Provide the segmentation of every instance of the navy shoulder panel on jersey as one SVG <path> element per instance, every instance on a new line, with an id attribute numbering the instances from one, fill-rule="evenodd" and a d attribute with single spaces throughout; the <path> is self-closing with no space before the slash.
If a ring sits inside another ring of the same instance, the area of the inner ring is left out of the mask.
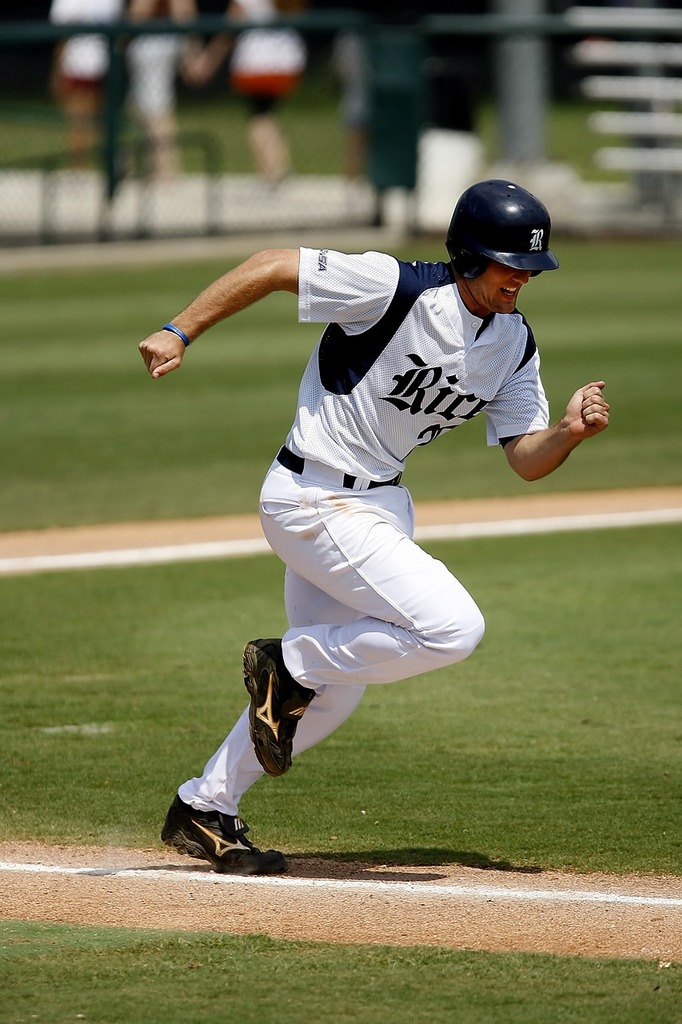
<path id="1" fill-rule="evenodd" d="M 522 358 L 514 371 L 515 373 L 522 369 L 522 367 L 526 365 L 534 355 L 537 350 L 536 344 L 532 330 L 530 326 L 523 315 L 522 316 L 523 323 L 526 328 L 527 334 L 525 349 Z"/>
<path id="2" fill-rule="evenodd" d="M 358 335 L 347 335 L 339 324 L 333 323 L 327 325 L 320 341 L 318 360 L 321 382 L 325 389 L 336 394 L 350 394 L 371 368 L 398 330 L 416 301 L 423 292 L 432 288 L 452 285 L 452 278 L 447 263 L 410 263 L 399 261 L 399 278 L 395 293 L 383 317 L 372 327 Z"/>

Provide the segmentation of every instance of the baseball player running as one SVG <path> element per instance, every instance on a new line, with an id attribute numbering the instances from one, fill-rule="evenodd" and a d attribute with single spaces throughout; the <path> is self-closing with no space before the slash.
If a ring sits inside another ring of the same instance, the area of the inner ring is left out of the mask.
<path id="1" fill-rule="evenodd" d="M 550 217 L 543 203 L 523 188 L 503 180 L 487 180 L 467 188 L 456 205 L 446 238 L 449 262 L 409 263 L 379 252 L 350 255 L 322 248 L 263 250 L 214 282 L 169 323 L 140 343 L 141 356 L 154 380 L 180 367 L 188 345 L 214 325 L 278 289 L 298 294 L 298 321 L 327 324 L 303 374 L 294 424 L 266 474 L 260 497 L 260 518 L 268 543 L 285 564 L 285 602 L 289 626 L 283 637 L 247 642 L 244 652 L 244 677 L 250 704 L 200 775 L 180 785 L 162 830 L 162 841 L 182 853 L 209 860 L 216 871 L 254 874 L 281 873 L 288 867 L 282 852 L 258 849 L 246 838 L 247 826 L 238 815 L 239 798 L 265 773 L 276 776 L 288 771 L 293 757 L 327 737 L 355 710 L 367 685 L 389 683 L 459 662 L 471 654 L 484 634 L 484 619 L 473 598 L 445 565 L 413 543 L 413 501 L 399 480 L 408 454 L 484 412 L 489 446 L 501 446 L 512 469 L 529 482 L 555 471 L 581 442 L 607 428 L 609 416 L 603 381 L 588 382 L 572 395 L 562 416 L 550 425 L 533 332 L 516 305 L 520 291 L 533 275 L 559 267 L 550 247 Z"/>

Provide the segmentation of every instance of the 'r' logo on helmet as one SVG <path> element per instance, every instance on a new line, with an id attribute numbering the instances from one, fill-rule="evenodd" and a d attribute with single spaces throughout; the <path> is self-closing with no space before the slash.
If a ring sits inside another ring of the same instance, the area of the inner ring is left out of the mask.
<path id="1" fill-rule="evenodd" d="M 530 250 L 531 252 L 536 251 L 542 251 L 542 241 L 544 233 L 544 229 L 540 228 L 536 228 L 531 230 Z"/>

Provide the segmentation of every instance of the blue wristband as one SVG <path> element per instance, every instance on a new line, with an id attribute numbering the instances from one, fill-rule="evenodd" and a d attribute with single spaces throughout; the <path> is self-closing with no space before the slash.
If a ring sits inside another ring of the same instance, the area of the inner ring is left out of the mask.
<path id="1" fill-rule="evenodd" d="M 163 324 L 162 330 L 168 331 L 173 333 L 177 335 L 183 342 L 186 348 L 190 345 L 190 340 L 184 332 L 180 329 L 174 325 L 170 323 Z"/>

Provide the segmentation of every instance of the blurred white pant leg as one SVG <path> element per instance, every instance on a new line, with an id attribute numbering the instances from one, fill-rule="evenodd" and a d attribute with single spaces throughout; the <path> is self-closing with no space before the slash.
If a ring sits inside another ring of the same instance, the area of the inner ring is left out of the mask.
<path id="1" fill-rule="evenodd" d="M 175 106 L 175 80 L 182 50 L 181 37 L 168 34 L 160 36 L 153 35 L 139 36 L 132 40 L 126 52 L 128 63 L 130 86 L 129 98 L 134 109 L 144 116 L 155 116 L 173 111 Z"/>

